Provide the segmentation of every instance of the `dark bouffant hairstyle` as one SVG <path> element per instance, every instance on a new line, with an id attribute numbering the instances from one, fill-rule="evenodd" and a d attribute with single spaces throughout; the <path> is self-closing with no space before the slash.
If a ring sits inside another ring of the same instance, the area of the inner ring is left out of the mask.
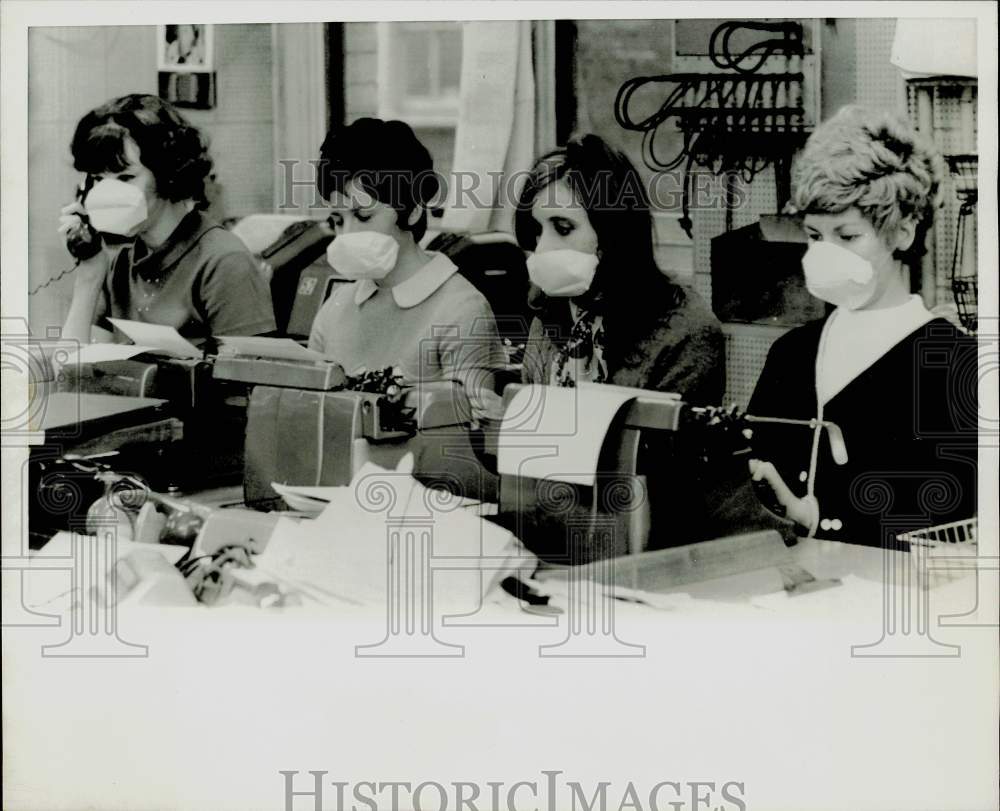
<path id="1" fill-rule="evenodd" d="M 160 198 L 173 202 L 192 200 L 201 208 L 207 207 L 205 183 L 213 165 L 203 135 L 182 116 L 172 105 L 156 96 L 144 94 L 130 94 L 112 100 L 87 113 L 78 124 L 70 145 L 75 169 L 93 175 L 105 172 L 122 172 L 128 163 L 125 151 L 126 138 L 131 138 L 139 148 L 141 162 L 153 173 L 156 183 L 156 193 Z"/>
<path id="2" fill-rule="evenodd" d="M 407 220 L 416 207 L 426 208 L 438 192 L 440 185 L 430 154 L 406 123 L 396 120 L 386 121 L 374 118 L 361 118 L 348 125 L 329 132 L 321 147 L 317 176 L 317 185 L 320 195 L 328 201 L 334 192 L 342 193 L 353 179 L 378 201 L 396 210 L 398 227 L 413 232 L 414 239 L 419 241 L 426 232 L 428 214 L 424 210 L 415 225 L 409 227 Z"/>

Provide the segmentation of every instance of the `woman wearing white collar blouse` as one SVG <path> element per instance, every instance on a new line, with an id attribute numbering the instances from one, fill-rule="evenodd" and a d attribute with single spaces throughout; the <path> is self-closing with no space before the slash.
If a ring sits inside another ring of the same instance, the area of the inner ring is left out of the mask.
<path id="1" fill-rule="evenodd" d="M 888 115 L 848 106 L 818 128 L 807 143 L 793 173 L 793 202 L 810 242 L 803 264 L 808 290 L 834 307 L 827 317 L 790 331 L 773 344 L 748 409 L 753 415 L 828 420 L 842 428 L 847 462 L 823 430 L 755 425 L 753 478 L 768 482 L 786 514 L 820 537 L 873 545 L 890 544 L 899 533 L 972 517 L 976 508 L 976 438 L 977 354 L 975 341 L 927 310 L 919 296 L 911 294 L 910 275 L 917 272 L 926 234 L 932 223 L 944 166 L 938 153 L 906 124 Z"/>
<path id="2" fill-rule="evenodd" d="M 502 409 L 500 397 L 494 392 L 493 371 L 504 366 L 505 358 L 489 303 L 445 255 L 425 251 L 417 244 L 427 228 L 426 205 L 439 190 L 430 155 L 405 122 L 363 118 L 328 134 L 320 153 L 318 191 L 330 204 L 329 222 L 337 234 L 327 252 L 331 266 L 354 283 L 339 286 L 319 311 L 312 328 L 309 347 L 335 358 L 349 374 L 398 366 L 409 381 L 455 380 L 463 384 L 475 418 L 499 419 Z"/>

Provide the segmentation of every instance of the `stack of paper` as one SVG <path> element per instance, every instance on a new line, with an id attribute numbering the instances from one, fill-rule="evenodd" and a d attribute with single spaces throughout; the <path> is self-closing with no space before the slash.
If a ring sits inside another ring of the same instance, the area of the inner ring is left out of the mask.
<path id="1" fill-rule="evenodd" d="M 408 456 L 395 472 L 370 464 L 364 466 L 349 487 L 328 488 L 329 503 L 313 521 L 280 521 L 256 564 L 288 583 L 304 584 L 313 594 L 328 594 L 330 603 L 360 604 L 384 611 L 391 590 L 409 589 L 448 613 L 475 611 L 483 598 L 509 573 L 522 569 L 525 577 L 535 568 L 536 560 L 512 534 L 461 508 L 461 501 L 447 492 L 427 489 L 412 477 L 412 457 Z"/>
<path id="2" fill-rule="evenodd" d="M 63 362 L 90 363 L 113 360 L 123 360 L 145 352 L 183 359 L 194 359 L 202 357 L 202 351 L 182 336 L 172 327 L 124 319 L 110 318 L 110 322 L 134 343 L 130 344 L 96 343 L 85 345 Z M 310 362 L 331 362 L 330 358 L 318 352 L 305 348 L 292 339 L 251 336 L 219 336 L 220 353 L 239 356 Z"/>

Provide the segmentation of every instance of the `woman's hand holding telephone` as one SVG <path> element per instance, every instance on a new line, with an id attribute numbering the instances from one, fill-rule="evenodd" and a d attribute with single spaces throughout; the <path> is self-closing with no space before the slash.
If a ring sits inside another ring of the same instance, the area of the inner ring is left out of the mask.
<path id="1" fill-rule="evenodd" d="M 77 284 L 97 285 L 103 282 L 109 266 L 109 258 L 103 249 L 104 244 L 100 236 L 90 223 L 89 218 L 81 200 L 82 192 L 76 200 L 61 209 L 58 230 L 65 238 L 68 252 L 78 261 L 78 268 L 75 275 Z"/>

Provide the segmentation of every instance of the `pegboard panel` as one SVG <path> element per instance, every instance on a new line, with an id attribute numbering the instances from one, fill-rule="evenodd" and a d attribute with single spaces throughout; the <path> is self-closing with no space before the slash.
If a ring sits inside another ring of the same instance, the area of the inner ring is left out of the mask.
<path id="1" fill-rule="evenodd" d="M 960 78 L 910 80 L 907 84 L 907 108 L 910 120 L 921 132 L 924 127 L 921 106 L 926 104 L 929 114 L 930 136 L 944 154 L 968 154 L 977 152 L 977 138 L 978 132 L 977 109 L 978 92 L 976 80 Z"/>
<path id="2" fill-rule="evenodd" d="M 726 340 L 726 387 L 725 404 L 735 404 L 741 408 L 745 408 L 749 402 L 771 346 L 776 339 L 788 331 L 788 328 L 762 325 L 740 324 L 724 324 L 723 329 Z"/>
<path id="3" fill-rule="evenodd" d="M 908 113 L 910 120 L 922 134 L 931 138 L 944 155 L 974 154 L 977 150 L 977 85 L 974 79 L 948 78 L 912 80 L 906 83 Z M 954 178 L 949 176 L 942 185 L 942 205 L 936 212 L 934 230 L 934 246 L 935 304 L 953 304 L 953 298 L 950 283 L 960 205 Z M 966 225 L 974 231 L 976 227 L 976 216 L 974 213 Z M 975 251 L 975 241 L 971 239 L 966 248 Z M 969 261 L 974 264 L 974 257 Z"/>
<path id="4" fill-rule="evenodd" d="M 940 149 L 946 154 L 966 154 L 976 152 L 977 136 L 976 128 L 977 120 L 977 88 L 973 85 L 941 84 L 934 87 L 933 117 L 934 137 Z"/>
<path id="5" fill-rule="evenodd" d="M 745 190 L 747 197 L 743 204 L 734 208 L 733 225 L 735 229 L 757 222 L 762 214 L 777 214 L 777 197 L 774 168 L 768 167 L 757 175 L 750 184 L 744 184 L 739 181 Z"/>
<path id="6" fill-rule="evenodd" d="M 702 170 L 703 174 L 695 182 L 695 186 L 705 198 L 699 206 L 692 202 L 694 269 L 692 287 L 710 303 L 711 299 L 711 239 L 726 231 L 725 194 L 725 177 L 715 177 Z M 762 214 L 777 214 L 777 196 L 773 166 L 761 171 L 749 185 L 738 179 L 740 200 L 733 210 L 733 229 L 756 223 Z"/>
<path id="7" fill-rule="evenodd" d="M 697 273 L 693 276 L 690 283 L 691 288 L 702 298 L 706 306 L 711 307 L 711 300 L 712 291 L 711 278 L 710 274 Z"/>
<path id="8" fill-rule="evenodd" d="M 711 175 L 703 169 L 701 176 L 694 181 L 711 205 L 702 202 L 698 204 L 693 198 L 691 216 L 693 226 L 694 264 L 695 273 L 710 274 L 710 239 L 725 230 L 724 191 L 724 182 L 719 178 Z"/>
<path id="9" fill-rule="evenodd" d="M 895 19 L 857 19 L 856 24 L 856 103 L 873 109 L 895 111 L 901 113 L 905 110 L 906 99 L 905 86 L 900 71 L 891 64 L 890 59 L 896 24 Z"/>

